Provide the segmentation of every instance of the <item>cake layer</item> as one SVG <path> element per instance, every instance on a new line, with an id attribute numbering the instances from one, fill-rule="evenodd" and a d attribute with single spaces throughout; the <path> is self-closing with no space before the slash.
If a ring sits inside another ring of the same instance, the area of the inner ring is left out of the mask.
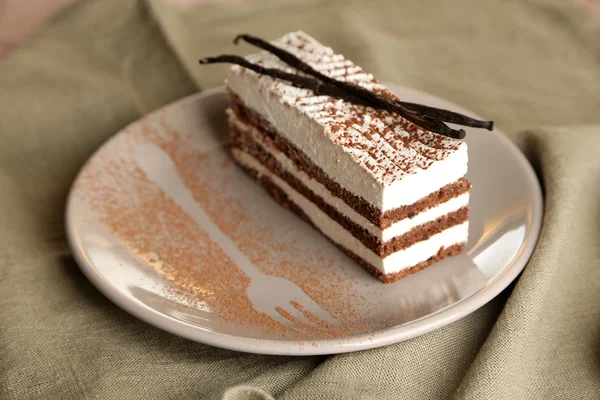
<path id="1" fill-rule="evenodd" d="M 242 67 L 233 66 L 228 75 L 228 88 L 240 98 L 241 102 L 261 116 L 284 138 L 316 165 L 328 177 L 353 195 L 362 199 L 371 207 L 383 212 L 411 204 L 463 177 L 467 169 L 467 147 L 464 142 L 428 132 L 421 129 L 398 115 L 353 104 L 326 96 L 315 96 L 312 91 L 296 88 L 282 81 L 259 75 Z M 304 33 L 295 31 L 274 42 L 276 46 L 282 47 L 299 57 L 324 74 L 340 80 L 352 82 L 388 97 L 396 97 L 369 74 Z M 247 57 L 252 61 L 267 67 L 276 68 L 291 72 L 296 72 L 266 51 Z"/>
<path id="2" fill-rule="evenodd" d="M 448 257 L 459 255 L 462 251 L 464 244 L 456 244 L 447 248 L 443 247 L 434 255 L 428 259 L 408 268 L 406 268 L 394 273 L 390 273 L 386 274 L 376 268 L 359 257 L 348 249 L 343 249 L 346 253 L 371 274 L 385 283 L 392 283 L 409 275 L 422 270 L 434 263 L 441 261 Z"/>
<path id="3" fill-rule="evenodd" d="M 352 254 L 360 260 L 362 264 L 371 266 L 375 270 L 384 275 L 396 274 L 423 263 L 429 263 L 445 254 L 445 249 L 450 249 L 454 246 L 460 246 L 467 241 L 468 233 L 468 222 L 461 223 L 401 250 L 382 258 L 378 256 L 338 223 L 332 219 L 313 203 L 295 190 L 249 154 L 232 146 L 232 154 L 237 163 L 261 180 L 264 185 L 277 188 L 276 193 L 271 192 L 279 202 L 288 206 L 292 203 L 296 209 L 332 241 L 344 249 L 351 249 Z"/>
<path id="4" fill-rule="evenodd" d="M 420 213 L 411 218 L 405 218 L 392 224 L 389 228 L 382 230 L 357 213 L 338 198 L 332 195 L 325 187 L 305 173 L 297 169 L 294 163 L 270 144 L 270 139 L 254 127 L 249 126 L 238 120 L 234 114 L 230 112 L 230 121 L 232 141 L 232 145 L 242 149 L 256 159 L 273 174 L 280 178 L 296 191 L 308 199 L 332 219 L 342 226 L 378 256 L 384 257 L 403 249 L 455 225 L 465 222 L 468 217 L 468 192 Z"/>
<path id="5" fill-rule="evenodd" d="M 285 138 L 274 130 L 270 123 L 255 112 L 242 104 L 240 99 L 230 91 L 229 95 L 234 116 L 230 111 L 230 124 L 234 124 L 242 131 L 249 131 L 252 135 L 251 126 L 257 130 L 253 138 L 262 144 L 265 149 L 272 149 L 271 154 L 276 154 L 276 159 L 285 166 L 290 163 L 294 165 L 294 169 L 310 177 L 306 182 L 312 182 L 311 190 L 319 194 L 325 191 L 330 193 L 332 198 L 329 203 L 363 227 L 380 241 L 386 241 L 411 228 L 397 223 L 402 220 L 409 224 L 413 217 L 439 204 L 454 200 L 442 215 L 457 209 L 468 203 L 468 191 L 471 185 L 466 179 L 462 178 L 413 203 L 383 213 L 363 199 L 351 193 L 328 176 L 304 154 Z M 467 194 L 459 200 L 455 198 Z M 318 186 L 322 186 L 323 190 L 319 190 Z"/>

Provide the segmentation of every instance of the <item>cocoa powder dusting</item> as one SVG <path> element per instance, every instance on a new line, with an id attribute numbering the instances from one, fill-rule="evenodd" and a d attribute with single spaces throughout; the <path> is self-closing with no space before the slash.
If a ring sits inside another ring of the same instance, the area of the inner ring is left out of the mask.
<path id="1" fill-rule="evenodd" d="M 358 294 L 356 277 L 339 267 L 328 254 L 317 251 L 312 253 L 281 240 L 271 223 L 252 214 L 246 203 L 233 195 L 242 175 L 223 149 L 201 152 L 194 145 L 194 140 L 169 128 L 164 121 L 160 126 L 154 121 L 145 121 L 141 130 L 134 129 L 112 140 L 86 168 L 77 183 L 100 222 L 125 244 L 131 253 L 144 261 L 171 283 L 169 291 L 163 296 L 170 299 L 185 298 L 185 303 L 211 312 L 226 323 L 254 329 L 262 335 L 274 339 L 299 340 L 310 338 L 340 338 L 380 329 L 389 325 L 390 320 L 366 317 L 378 304 L 368 305 Z M 331 324 L 308 312 L 298 301 L 290 304 L 310 322 L 302 321 L 278 307 L 277 312 L 293 323 L 294 328 L 256 310 L 247 292 L 251 279 L 172 198 L 155 184 L 135 162 L 135 149 L 145 143 L 152 143 L 167 153 L 190 192 L 212 220 L 254 264 L 262 273 L 286 279 L 296 284 L 339 323 Z"/>

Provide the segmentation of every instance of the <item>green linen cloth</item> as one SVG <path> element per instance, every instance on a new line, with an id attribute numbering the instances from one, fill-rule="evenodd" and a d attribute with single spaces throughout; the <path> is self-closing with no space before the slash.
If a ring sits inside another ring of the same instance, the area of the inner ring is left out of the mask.
<path id="1" fill-rule="evenodd" d="M 158 1 L 97 0 L 79 3 L 0 62 L 0 352 L 0 398 L 17 399 L 266 399 L 447 399 L 571 399 L 600 398 L 600 23 L 574 2 L 562 0 L 511 1 L 505 0 L 439 2 L 432 0 L 393 1 L 261 0 L 192 6 L 167 5 Z M 406 342 L 373 350 L 328 357 L 284 357 L 252 355 L 223 350 L 181 339 L 147 325 L 116 307 L 95 289 L 77 268 L 66 243 L 63 221 L 66 196 L 74 175 L 94 150 L 121 127 L 160 106 L 197 90 L 221 84 L 224 67 L 198 67 L 198 57 L 234 50 L 231 40 L 235 33 L 250 32 L 270 39 L 296 28 L 306 31 L 376 74 L 380 79 L 415 87 L 456 102 L 492 119 L 520 146 L 537 170 L 544 187 L 546 213 L 540 241 L 531 261 L 516 284 L 486 306 L 450 326 Z"/>

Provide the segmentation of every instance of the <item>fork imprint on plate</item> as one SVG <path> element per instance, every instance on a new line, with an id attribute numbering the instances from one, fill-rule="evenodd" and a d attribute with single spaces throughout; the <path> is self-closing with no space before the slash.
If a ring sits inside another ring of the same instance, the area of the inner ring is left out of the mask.
<path id="1" fill-rule="evenodd" d="M 180 207 L 197 222 L 233 261 L 251 279 L 246 293 L 257 311 L 268 315 L 276 321 L 296 329 L 319 329 L 336 324 L 336 320 L 298 286 L 294 283 L 279 277 L 264 274 L 254 264 L 212 220 L 202 207 L 197 202 L 179 174 L 176 167 L 167 153 L 155 144 L 147 143 L 139 147 L 136 151 L 136 161 L 140 167 L 153 182 Z"/>

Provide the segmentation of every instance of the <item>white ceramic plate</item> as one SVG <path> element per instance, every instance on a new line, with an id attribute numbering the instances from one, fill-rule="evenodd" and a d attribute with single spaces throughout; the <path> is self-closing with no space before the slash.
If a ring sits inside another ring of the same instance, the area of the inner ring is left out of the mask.
<path id="1" fill-rule="evenodd" d="M 439 328 L 464 317 L 494 298 L 518 276 L 533 252 L 539 234 L 543 213 L 541 189 L 535 174 L 523 155 L 501 133 L 467 129 L 470 160 L 468 177 L 473 183 L 470 207 L 470 239 L 465 254 L 445 260 L 393 284 L 384 285 L 363 270 L 299 217 L 276 204 L 260 187 L 231 162 L 225 146 L 227 130 L 224 112 L 227 104 L 222 88 L 191 96 L 159 110 L 126 127 L 99 149 L 83 168 L 72 187 L 66 214 L 69 243 L 82 270 L 98 289 L 119 306 L 144 321 L 168 332 L 210 345 L 254 353 L 301 355 L 339 353 L 372 348 L 402 341 Z M 472 114 L 459 107 L 421 92 L 391 85 L 404 99 Z"/>

